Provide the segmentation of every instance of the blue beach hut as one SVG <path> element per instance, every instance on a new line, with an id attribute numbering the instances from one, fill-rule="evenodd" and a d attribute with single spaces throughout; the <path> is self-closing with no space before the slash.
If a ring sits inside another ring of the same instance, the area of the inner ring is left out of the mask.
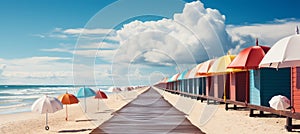
<path id="1" fill-rule="evenodd" d="M 291 92 L 291 69 L 289 68 L 276 69 L 272 68 L 260 68 L 262 69 L 254 70 L 250 70 L 250 104 L 261 106 L 265 106 L 269 107 L 269 102 L 273 96 L 278 95 L 282 95 L 288 97 L 290 100 Z"/>
<path id="2" fill-rule="evenodd" d="M 188 92 L 189 87 L 188 84 L 188 80 L 185 79 L 185 76 L 188 72 L 188 70 L 183 71 L 180 75 L 179 75 L 177 79 L 180 85 L 180 90 L 183 92 Z"/>

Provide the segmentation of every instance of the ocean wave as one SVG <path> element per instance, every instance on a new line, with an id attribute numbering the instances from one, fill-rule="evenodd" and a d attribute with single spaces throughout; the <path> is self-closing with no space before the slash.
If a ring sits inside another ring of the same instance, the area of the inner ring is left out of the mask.
<path id="1" fill-rule="evenodd" d="M 72 87 L 40 87 L 36 89 L 45 90 L 73 90 L 76 88 Z"/>
<path id="2" fill-rule="evenodd" d="M 32 99 L 41 97 L 43 95 L 33 95 L 31 96 L 0 96 L 0 99 L 4 99 L 2 100 L 7 99 Z"/>
<path id="3" fill-rule="evenodd" d="M 22 102 L 24 100 L 22 99 L 4 99 L 6 100 L 1 100 L 0 103 L 0 105 L 3 104 L 11 103 L 16 102 Z"/>
<path id="4" fill-rule="evenodd" d="M 23 107 L 30 106 L 30 104 L 26 103 L 19 103 L 21 104 L 10 105 L 0 106 L 0 109 L 9 109 Z"/>

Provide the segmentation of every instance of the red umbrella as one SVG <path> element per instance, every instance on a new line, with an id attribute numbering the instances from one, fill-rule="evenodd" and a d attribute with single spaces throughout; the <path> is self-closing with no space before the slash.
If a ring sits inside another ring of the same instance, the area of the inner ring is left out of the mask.
<path id="1" fill-rule="evenodd" d="M 102 91 L 100 89 L 96 92 L 95 99 L 98 99 L 98 106 L 97 110 L 99 111 L 99 100 L 102 99 L 107 99 L 108 98 L 106 94 Z"/>
<path id="2" fill-rule="evenodd" d="M 259 46 L 258 44 L 258 40 L 256 40 L 256 46 L 253 46 L 246 48 L 239 53 L 231 63 L 226 67 L 228 68 L 245 69 L 257 69 L 259 65 L 259 64 L 263 58 L 270 48 L 271 47 L 263 46 Z"/>

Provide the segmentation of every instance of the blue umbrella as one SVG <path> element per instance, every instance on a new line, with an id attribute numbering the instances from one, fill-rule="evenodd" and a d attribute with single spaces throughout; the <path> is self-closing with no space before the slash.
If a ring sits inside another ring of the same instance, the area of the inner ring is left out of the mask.
<path id="1" fill-rule="evenodd" d="M 76 96 L 78 97 L 76 98 L 84 98 L 85 108 L 85 113 L 87 111 L 86 104 L 86 98 L 89 97 L 97 95 L 96 94 L 96 93 L 93 89 L 86 87 L 81 87 L 78 91 Z"/>

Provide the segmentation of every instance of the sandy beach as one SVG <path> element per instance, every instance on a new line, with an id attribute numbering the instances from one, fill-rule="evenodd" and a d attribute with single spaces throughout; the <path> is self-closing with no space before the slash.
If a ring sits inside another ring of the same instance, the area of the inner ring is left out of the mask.
<path id="1" fill-rule="evenodd" d="M 211 134 L 247 134 L 252 133 L 267 134 L 281 134 L 288 133 L 284 127 L 286 118 L 271 117 L 249 117 L 249 110 L 230 110 L 226 111 L 224 104 L 218 105 L 212 105 L 214 104 L 207 105 L 206 101 L 202 102 L 194 99 L 190 99 L 190 98 L 172 94 L 155 88 L 157 90 L 163 95 L 166 100 L 167 100 L 178 109 L 185 113 L 187 117 L 194 125 L 198 127 L 204 132 Z M 293 120 L 294 123 L 299 123 L 299 121 Z"/>
<path id="2" fill-rule="evenodd" d="M 146 90 L 146 87 L 132 91 L 109 95 L 107 100 L 100 101 L 100 110 L 97 109 L 97 100 L 88 100 L 94 98 L 89 98 L 87 101 L 87 113 L 84 112 L 84 106 L 80 107 L 82 103 L 68 106 L 69 112 L 69 120 L 65 122 L 65 109 L 49 115 L 49 121 L 50 131 L 44 131 L 45 121 L 45 115 L 31 112 L 14 114 L 0 115 L 1 120 L 0 123 L 0 133 L 29 133 L 27 134 L 36 133 L 89 133 L 93 129 L 112 117 L 113 112 L 121 108 L 140 94 Z M 212 134 L 225 133 L 231 134 L 234 133 L 267 133 L 278 134 L 289 133 L 284 129 L 285 122 L 285 118 L 271 117 L 249 117 L 249 110 L 231 110 L 225 111 L 224 105 L 212 105 L 214 104 L 207 105 L 206 102 L 201 103 L 200 101 L 162 91 L 162 90 L 155 88 L 158 91 L 163 95 L 163 97 L 178 109 L 186 114 L 187 118 L 196 126 L 206 133 Z"/>
<path id="3" fill-rule="evenodd" d="M 108 95 L 108 99 L 102 100 L 99 101 L 100 106 L 98 111 L 98 105 L 97 101 L 93 98 L 87 98 L 87 113 L 84 112 L 84 106 L 80 107 L 83 103 L 68 105 L 68 121 L 65 121 L 66 112 L 65 109 L 58 111 L 59 112 L 49 114 L 49 123 L 50 130 L 48 131 L 44 130 L 45 124 L 45 114 L 42 114 L 30 112 L 13 114 L 0 115 L 0 133 L 3 134 L 9 133 L 10 134 L 16 134 L 25 133 L 29 134 L 38 133 L 40 134 L 45 133 L 88 133 L 95 128 L 105 121 L 112 117 L 112 113 L 117 110 L 121 108 L 136 97 L 147 89 L 147 87 L 142 88 L 127 92 L 122 92 Z M 81 102 L 84 102 L 83 99 L 80 99 Z"/>

